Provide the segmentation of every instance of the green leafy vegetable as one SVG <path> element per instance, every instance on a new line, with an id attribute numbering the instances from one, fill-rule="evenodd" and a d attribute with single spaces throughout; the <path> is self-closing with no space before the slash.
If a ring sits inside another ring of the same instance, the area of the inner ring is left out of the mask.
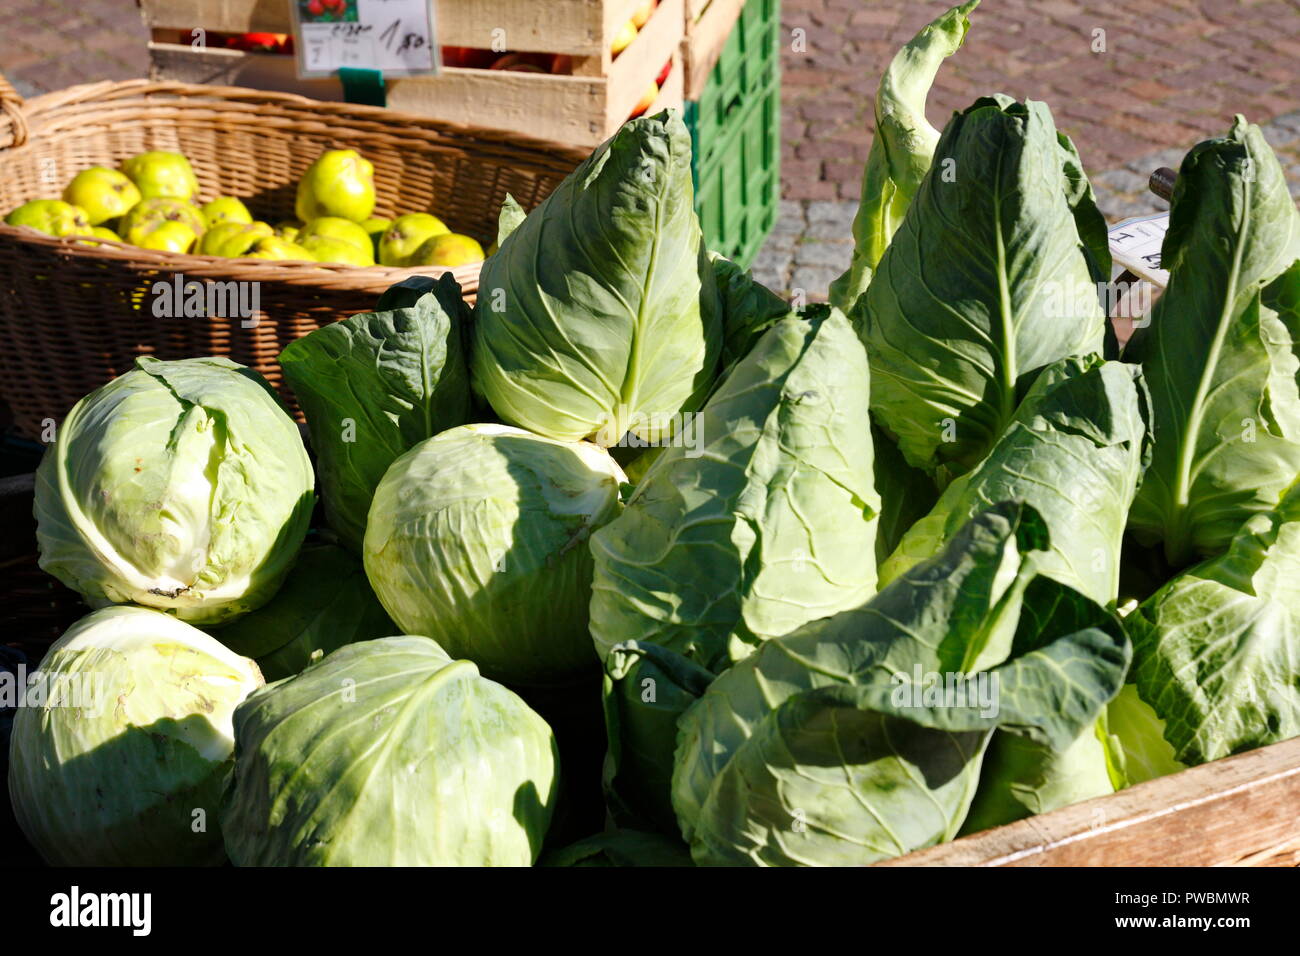
<path id="1" fill-rule="evenodd" d="M 705 252 L 693 201 L 690 136 L 678 114 L 666 112 L 630 121 L 559 186 L 508 237 L 483 267 L 476 311 L 473 368 L 474 383 L 503 420 L 553 438 L 571 441 L 590 437 L 605 446 L 617 444 L 628 431 L 650 442 L 670 436 L 678 424 L 676 415 L 698 409 L 715 377 L 722 339 L 713 269 Z"/>
<path id="2" fill-rule="evenodd" d="M 1135 664 L 1132 678 L 1138 695 L 1163 723 L 1162 733 L 1179 764 L 1194 765 L 1300 735 L 1300 487 L 1293 486 L 1275 509 L 1249 517 L 1225 553 L 1181 573 L 1124 619 L 1134 644 Z M 1140 750 L 1145 746 L 1139 736 L 1120 735 L 1126 749 Z"/>
<path id="3" fill-rule="evenodd" d="M 306 533 L 314 503 L 312 466 L 295 425 L 265 380 L 254 371 L 220 357 L 166 361 L 143 355 L 136 360 L 136 368 L 87 395 L 72 408 L 36 472 L 35 509 L 41 566 L 96 607 L 131 602 L 167 611 L 190 623 L 215 627 L 268 602 L 290 569 Z"/>
<path id="4" fill-rule="evenodd" d="M 881 425 L 894 437 L 909 464 L 935 474 L 941 485 L 979 463 L 1002 433 L 1040 369 L 1064 357 L 1101 352 L 1105 319 L 1076 221 L 1078 204 L 1087 202 L 1065 169 L 1062 148 L 1048 107 L 1034 101 L 1020 104 L 1002 95 L 982 98 L 950 121 L 935 151 L 935 164 L 922 183 L 867 289 L 850 313 L 871 358 L 872 409 Z"/>
<path id="5" fill-rule="evenodd" d="M 677 834 L 676 821 L 670 802 L 677 720 L 704 693 L 715 675 L 675 652 L 656 645 L 629 642 L 613 646 L 606 660 L 603 695 L 608 747 L 604 775 L 606 800 L 614 819 L 626 824 L 649 823 L 658 831 Z"/>
<path id="6" fill-rule="evenodd" d="M 853 224 L 855 247 L 850 269 L 830 286 L 830 303 L 847 312 L 868 287 L 871 277 L 931 164 L 940 133 L 925 119 L 926 96 L 944 59 L 959 50 L 970 26 L 968 17 L 979 1 L 971 0 L 947 11 L 923 28 L 894 58 L 880 80 L 875 100 L 875 134 L 863 176 L 860 205 Z"/>
<path id="7" fill-rule="evenodd" d="M 1028 506 L 1010 502 L 997 505 L 971 520 L 940 555 L 914 568 L 867 604 L 769 642 L 717 679 L 682 718 L 672 801 L 696 862 L 702 864 L 838 864 L 871 862 L 949 839 L 959 831 L 980 783 L 981 758 L 994 730 L 999 728 L 1025 737 L 1051 752 L 1064 752 L 1091 728 L 1122 682 L 1131 652 L 1122 631 L 1103 609 L 1055 581 L 1035 576 L 1034 554 L 1048 543 L 1043 520 Z M 1023 615 L 1032 581 L 1035 602 L 1049 613 Z"/>
<path id="8" fill-rule="evenodd" d="M 1197 144 L 1183 160 L 1171 205 L 1169 229 L 1162 250 L 1162 266 L 1170 271 L 1169 285 L 1152 311 L 1150 327 L 1131 343 L 1124 357 L 1142 363 L 1152 393 L 1155 437 L 1153 459 L 1136 498 L 1129 524 L 1142 543 L 1162 542 L 1168 559 L 1176 569 L 1223 550 L 1249 515 L 1271 508 L 1300 472 L 1300 220 L 1279 163 L 1257 127 L 1238 117 L 1229 135 Z"/>
<path id="9" fill-rule="evenodd" d="M 418 442 L 466 421 L 470 408 L 470 392 L 463 343 L 469 315 L 456 281 L 447 273 L 435 280 L 419 277 L 390 288 L 379 301 L 379 310 L 325 326 L 290 344 L 279 357 L 287 380 L 303 408 L 318 459 L 327 521 L 347 546 L 359 553 L 370 505 L 376 486 L 394 460 Z"/>
<path id="10" fill-rule="evenodd" d="M 1063 359 L 1043 371 L 1006 430 L 983 463 L 950 484 L 931 513 L 912 527 L 880 572 L 882 586 L 918 562 L 939 552 L 947 541 L 972 516 L 998 500 L 1018 499 L 1031 503 L 1048 523 L 1053 545 L 1040 561 L 1040 570 L 1105 605 L 1116 601 L 1119 580 L 1121 539 L 1148 448 L 1146 437 L 1146 398 L 1137 368 L 1092 357 Z"/>
<path id="11" fill-rule="evenodd" d="M 315 659 L 351 642 L 378 639 L 397 631 L 373 593 L 360 560 L 342 548 L 327 543 L 304 547 L 294 568 L 275 597 L 268 604 L 215 633 L 216 638 L 237 653 L 255 659 L 268 682 L 298 674 Z"/>
<path id="12" fill-rule="evenodd" d="M 752 274 L 731 261 L 713 252 L 710 256 L 719 296 L 723 336 L 722 367 L 727 370 L 747 354 L 771 325 L 790 312 L 791 307 L 784 299 L 754 280 Z"/>
<path id="13" fill-rule="evenodd" d="M 537 857 L 551 817 L 557 783 L 557 747 L 549 726 L 510 690 L 480 676 L 472 662 L 452 660 L 434 641 L 422 637 L 400 636 L 347 645 L 299 674 L 250 696 L 235 712 L 236 759 L 234 777 L 222 809 L 222 829 L 229 858 L 238 866 L 367 866 L 530 865 Z"/>
<path id="14" fill-rule="evenodd" d="M 662 645 L 717 673 L 745 656 L 763 641 L 789 632 L 807 622 L 862 603 L 876 589 L 873 550 L 879 502 L 872 485 L 872 453 L 867 425 L 868 367 L 861 345 L 841 312 L 822 306 L 779 320 L 735 368 L 691 425 L 697 441 L 678 443 L 661 451 L 619 517 L 592 537 L 595 571 L 591 609 L 591 634 L 602 657 L 623 641 Z"/>
<path id="15" fill-rule="evenodd" d="M 256 666 L 196 628 L 158 611 L 132 606 L 104 608 L 77 621 L 48 652 L 24 693 L 30 696 L 14 717 L 7 783 L 17 823 L 48 863 L 61 866 L 219 865 L 225 860 L 215 816 L 233 764 L 232 716 L 238 703 L 264 682 Z"/>
<path id="16" fill-rule="evenodd" d="M 488 676 L 513 683 L 539 685 L 563 683 L 597 671 L 597 658 L 587 633 L 592 573 L 588 536 L 617 515 L 622 471 L 605 450 L 590 443 L 559 442 L 504 425 L 469 425 L 450 430 L 419 444 L 391 465 L 375 493 L 363 545 L 367 577 L 384 607 L 403 631 L 431 636 L 451 653 L 474 661 Z"/>
<path id="17" fill-rule="evenodd" d="M 506 238 L 521 224 L 526 217 L 526 213 L 512 195 L 507 193 L 499 214 L 498 232 L 497 237 L 498 246 L 505 242 Z"/>

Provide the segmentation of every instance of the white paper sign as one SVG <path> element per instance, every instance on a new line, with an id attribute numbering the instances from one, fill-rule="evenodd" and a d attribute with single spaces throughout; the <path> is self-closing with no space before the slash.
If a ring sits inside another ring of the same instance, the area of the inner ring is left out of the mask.
<path id="1" fill-rule="evenodd" d="M 437 39 L 433 0 L 292 0 L 299 76 L 305 78 L 331 76 L 341 67 L 368 68 L 382 71 L 385 76 L 412 76 L 438 73 L 441 65 L 440 50 Z"/>
<path id="2" fill-rule="evenodd" d="M 1108 229 L 1109 245 L 1114 261 L 1136 275 L 1151 282 L 1162 289 L 1168 284 L 1169 273 L 1161 267 L 1161 249 L 1169 222 L 1169 213 L 1126 220 Z"/>

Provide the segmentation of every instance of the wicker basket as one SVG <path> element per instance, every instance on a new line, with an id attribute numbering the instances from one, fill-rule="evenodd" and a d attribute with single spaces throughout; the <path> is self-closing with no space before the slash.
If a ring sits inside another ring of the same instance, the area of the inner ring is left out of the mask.
<path id="1" fill-rule="evenodd" d="M 433 210 L 455 231 L 491 240 L 502 200 L 510 192 L 527 210 L 542 201 L 584 157 L 587 151 L 503 132 L 440 122 L 372 107 L 319 102 L 291 94 L 139 80 L 82 85 L 24 102 L 0 76 L 0 216 L 29 199 L 57 197 L 74 173 L 93 165 L 115 166 L 134 153 L 158 149 L 184 152 L 195 168 L 203 199 L 229 194 L 244 198 L 256 217 L 272 222 L 292 218 L 296 181 L 325 148 L 354 148 L 374 164 L 378 217 Z M 325 324 L 372 308 L 377 295 L 396 281 L 431 269 L 366 268 L 166 254 L 113 243 L 91 246 L 0 224 L 0 394 L 10 407 L 17 433 L 37 439 L 47 418 L 58 422 L 85 393 L 129 369 L 140 353 L 172 358 L 222 354 L 260 371 L 288 398 L 275 357 L 291 341 Z M 172 280 L 178 272 L 188 280 L 257 281 L 261 312 L 250 329 L 238 319 L 154 317 L 153 284 Z M 478 264 L 451 270 L 470 297 L 477 291 Z"/>

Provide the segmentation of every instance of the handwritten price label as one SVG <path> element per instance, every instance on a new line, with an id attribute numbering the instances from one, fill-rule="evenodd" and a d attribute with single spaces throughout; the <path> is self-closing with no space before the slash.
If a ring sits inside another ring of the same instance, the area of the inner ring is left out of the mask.
<path id="1" fill-rule="evenodd" d="M 439 73 L 441 64 L 436 29 L 433 0 L 293 0 L 299 76 L 306 78 L 331 76 L 341 67 L 378 69 L 386 76 L 413 76 Z"/>
<path id="2" fill-rule="evenodd" d="M 1139 277 L 1146 279 L 1162 289 L 1167 285 L 1169 276 L 1167 271 L 1161 268 L 1161 249 L 1169 221 L 1168 213 L 1126 220 L 1110 228 L 1108 232 L 1108 242 L 1114 261 Z"/>

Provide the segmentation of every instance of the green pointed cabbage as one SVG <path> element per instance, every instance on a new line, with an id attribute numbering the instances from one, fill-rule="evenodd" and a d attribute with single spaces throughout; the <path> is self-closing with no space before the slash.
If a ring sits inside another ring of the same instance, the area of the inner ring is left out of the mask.
<path id="1" fill-rule="evenodd" d="M 872 451 L 868 424 L 869 374 L 866 357 L 848 322 L 839 311 L 821 305 L 777 321 L 731 372 L 690 426 L 691 439 L 663 449 L 637 487 L 621 515 L 591 538 L 595 569 L 591 608 L 591 636 L 603 659 L 621 641 L 661 645 L 716 673 L 749 654 L 765 640 L 787 633 L 809 621 L 861 604 L 875 591 L 874 547 L 879 501 L 872 484 Z"/>
<path id="2" fill-rule="evenodd" d="M 872 275 L 931 164 L 941 134 L 926 120 L 926 97 L 945 58 L 959 50 L 970 27 L 969 15 L 978 4 L 978 0 L 970 0 L 948 10 L 923 28 L 897 53 L 881 77 L 874 101 L 875 132 L 863 175 L 860 206 L 853 222 L 854 251 L 850 268 L 830 285 L 830 303 L 847 312 L 867 289 Z"/>
<path id="3" fill-rule="evenodd" d="M 982 98 L 950 120 L 935 150 L 934 160 L 864 293 L 849 313 L 871 358 L 872 408 L 879 423 L 895 438 L 908 464 L 936 475 L 941 486 L 980 463 L 1003 432 L 1040 369 L 1064 357 L 1102 352 L 1105 318 L 1096 287 L 1095 225 L 1099 218 L 1060 139 L 1046 104 L 997 96 Z M 1089 240 L 1079 234 L 1082 221 Z"/>
<path id="4" fill-rule="evenodd" d="M 15 816 L 28 839 L 53 866 L 220 865 L 225 859 L 218 823 L 220 801 L 233 765 L 235 707 L 264 681 L 256 666 L 199 630 L 161 612 L 133 606 L 103 608 L 79 620 L 49 650 L 27 691 L 42 698 L 17 709 L 12 732 L 8 785 Z"/>
<path id="5" fill-rule="evenodd" d="M 472 369 L 475 387 L 504 421 L 563 441 L 590 438 L 605 446 L 616 445 L 628 431 L 649 442 L 671 436 L 677 415 L 698 409 L 715 377 L 723 340 L 713 270 L 705 251 L 693 199 L 690 135 L 678 114 L 668 111 L 628 122 L 518 225 L 484 264 L 477 298 Z"/>
<path id="6" fill-rule="evenodd" d="M 447 431 L 414 447 L 391 466 L 375 492 L 364 541 L 365 571 L 380 602 L 403 631 L 431 636 L 451 654 L 472 660 L 490 677 L 516 684 L 560 684 L 598 667 L 587 631 L 592 572 L 589 536 L 618 513 L 622 471 L 605 450 L 593 444 L 556 441 L 505 425 L 469 425 Z"/>
<path id="7" fill-rule="evenodd" d="M 222 810 L 222 827 L 230 859 L 238 866 L 529 866 L 536 860 L 551 818 L 558 777 L 556 742 L 549 726 L 512 691 L 480 676 L 473 662 L 451 659 L 436 643 L 424 637 L 401 636 L 347 645 L 301 673 L 252 695 L 235 713 L 236 757 L 234 776 Z"/>
<path id="8" fill-rule="evenodd" d="M 1028 505 L 1005 501 L 978 515 L 950 540 L 943 553 L 913 568 L 865 605 L 770 641 L 718 678 L 680 720 L 672 803 L 698 865 L 838 865 L 871 863 L 950 839 L 960 831 L 982 782 L 982 762 L 994 730 L 1002 729 L 1062 753 L 1092 727 L 1123 681 L 1131 650 L 1122 630 L 1105 609 L 1035 570 L 1035 555 L 1049 542 L 1043 519 Z"/>
<path id="9" fill-rule="evenodd" d="M 163 610 L 191 623 L 218 626 L 268 601 L 290 568 L 304 538 L 314 502 L 312 469 L 296 425 L 259 374 L 221 357 L 167 361 L 140 356 L 134 369 L 96 390 L 72 407 L 36 475 L 35 508 L 41 567 L 83 595 L 92 608 L 131 602 Z"/>
<path id="10" fill-rule="evenodd" d="M 1300 214 L 1289 194 L 1285 174 L 1259 129 L 1239 116 L 1229 134 L 1197 144 L 1183 160 L 1171 204 L 1169 228 L 1162 249 L 1162 266 L 1170 272 L 1168 287 L 1155 305 L 1148 328 L 1139 331 L 1125 353 L 1125 360 L 1140 361 L 1151 391 L 1154 423 L 1153 459 L 1134 502 L 1129 527 L 1143 544 L 1161 543 L 1167 559 L 1176 570 L 1225 549 L 1248 516 L 1270 509 L 1300 472 L 1300 232 Z"/>

